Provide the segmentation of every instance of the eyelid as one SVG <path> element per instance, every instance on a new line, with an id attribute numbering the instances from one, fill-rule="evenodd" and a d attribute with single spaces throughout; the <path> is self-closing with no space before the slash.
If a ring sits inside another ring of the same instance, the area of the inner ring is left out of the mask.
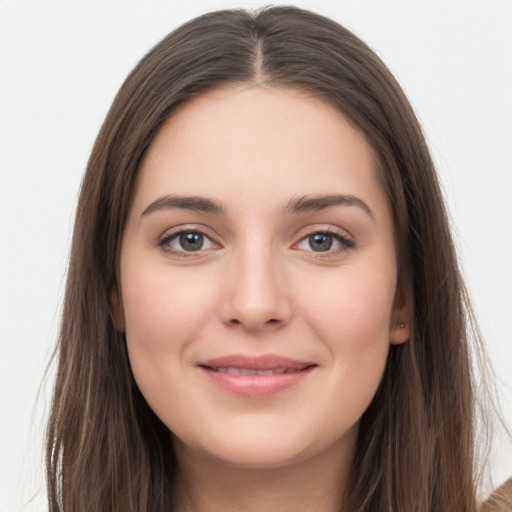
<path id="1" fill-rule="evenodd" d="M 159 237 L 155 245 L 161 248 L 164 252 L 172 254 L 176 256 L 191 257 L 197 257 L 212 249 L 216 250 L 223 247 L 217 240 L 218 237 L 208 228 L 204 226 L 195 224 L 184 224 L 168 229 Z M 353 237 L 346 230 L 330 225 L 315 224 L 304 227 L 299 230 L 295 236 L 300 238 L 292 245 L 292 249 L 299 250 L 318 258 L 325 258 L 335 256 L 340 254 L 355 247 L 356 243 Z M 170 241 L 184 233 L 199 233 L 210 241 L 215 247 L 202 248 L 196 251 L 189 251 L 172 248 L 168 245 Z M 330 249 L 325 251 L 316 251 L 303 249 L 296 247 L 309 237 L 316 234 L 328 234 L 337 240 L 343 246 L 334 250 Z"/>
<path id="2" fill-rule="evenodd" d="M 331 225 L 312 225 L 300 230 L 296 235 L 300 237 L 298 241 L 293 244 L 291 248 L 309 253 L 316 258 L 331 257 L 339 254 L 356 247 L 356 243 L 353 237 L 346 231 Z M 296 247 L 309 237 L 316 234 L 328 234 L 337 240 L 343 247 L 337 249 L 324 251 L 316 251 L 303 249 Z"/>
<path id="3" fill-rule="evenodd" d="M 216 240 L 216 236 L 211 234 L 211 230 L 203 226 L 199 226 L 196 224 L 187 224 L 176 226 L 165 231 L 158 239 L 156 243 L 156 246 L 161 248 L 164 252 L 172 254 L 176 256 L 185 257 L 190 257 L 203 255 L 207 251 L 213 248 L 211 247 L 204 249 L 202 248 L 196 251 L 188 251 L 171 248 L 169 242 L 184 233 L 196 233 L 200 234 L 209 240 L 214 246 L 214 250 L 222 247 L 220 243 Z"/>

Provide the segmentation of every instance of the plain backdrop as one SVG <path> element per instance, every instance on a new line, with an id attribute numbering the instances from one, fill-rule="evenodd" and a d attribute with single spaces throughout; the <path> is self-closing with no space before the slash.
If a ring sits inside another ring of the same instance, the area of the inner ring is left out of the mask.
<path id="1" fill-rule="evenodd" d="M 81 176 L 95 137 L 108 108 L 123 79 L 145 52 L 177 25 L 204 12 L 226 7 L 258 7 L 268 2 L 252 1 L 189 0 L 185 2 L 127 1 L 42 1 L 4 0 L 0 2 L 0 274 L 1 305 L 0 342 L 0 512 L 46 510 L 42 458 L 42 441 L 53 374 L 43 381 L 44 372 L 56 340 L 73 217 Z M 295 4 L 328 15 L 351 29 L 373 47 L 398 77 L 422 122 L 445 190 L 462 264 L 498 380 L 498 389 L 506 422 L 512 426 L 512 186 L 512 0 L 332 1 L 298 0 Z M 512 474 L 512 452 L 508 441 L 500 440 L 493 461 L 496 484 Z"/>

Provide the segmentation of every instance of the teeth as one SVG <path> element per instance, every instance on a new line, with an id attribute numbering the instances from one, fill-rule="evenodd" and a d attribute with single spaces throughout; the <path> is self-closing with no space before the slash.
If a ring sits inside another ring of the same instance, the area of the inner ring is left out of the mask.
<path id="1" fill-rule="evenodd" d="M 249 376 L 256 375 L 273 375 L 289 373 L 295 373 L 301 370 L 298 369 L 290 368 L 284 368 L 264 369 L 260 370 L 244 368 L 232 367 L 221 367 L 217 368 L 211 368 L 215 371 L 228 374 L 235 375 Z"/>

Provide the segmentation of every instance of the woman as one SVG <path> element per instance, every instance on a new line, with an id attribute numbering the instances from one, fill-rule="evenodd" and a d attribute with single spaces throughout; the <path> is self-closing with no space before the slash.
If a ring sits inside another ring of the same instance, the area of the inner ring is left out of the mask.
<path id="1" fill-rule="evenodd" d="M 437 179 L 420 127 L 400 87 L 376 55 L 353 34 L 328 19 L 299 9 L 279 7 L 256 12 L 222 11 L 197 18 L 172 33 L 143 58 L 120 89 L 96 141 L 84 179 L 77 212 L 60 339 L 58 373 L 48 433 L 47 461 L 50 509 L 54 511 L 256 510 L 461 511 L 477 510 L 475 459 L 475 396 L 470 356 L 471 350 L 471 312 L 459 271 Z"/>

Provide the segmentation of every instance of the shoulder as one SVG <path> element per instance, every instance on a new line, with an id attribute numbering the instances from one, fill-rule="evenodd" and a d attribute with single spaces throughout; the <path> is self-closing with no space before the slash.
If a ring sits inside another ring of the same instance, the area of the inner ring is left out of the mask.
<path id="1" fill-rule="evenodd" d="M 493 492 L 480 507 L 479 512 L 512 512 L 512 478 L 510 478 Z"/>

